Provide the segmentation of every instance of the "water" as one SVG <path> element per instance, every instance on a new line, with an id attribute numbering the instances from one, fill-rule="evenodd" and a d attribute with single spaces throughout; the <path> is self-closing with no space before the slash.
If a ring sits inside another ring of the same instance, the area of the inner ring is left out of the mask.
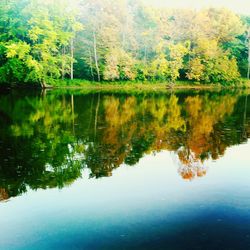
<path id="1" fill-rule="evenodd" d="M 0 95 L 0 224 L 2 229 L 0 236 L 0 249 L 187 249 L 250 249 L 250 141 L 250 99 L 246 91 L 219 92 L 198 92 L 156 93 L 149 94 L 143 93 L 128 94 L 120 93 L 91 93 L 51 91 L 46 93 L 21 91 L 4 91 Z"/>

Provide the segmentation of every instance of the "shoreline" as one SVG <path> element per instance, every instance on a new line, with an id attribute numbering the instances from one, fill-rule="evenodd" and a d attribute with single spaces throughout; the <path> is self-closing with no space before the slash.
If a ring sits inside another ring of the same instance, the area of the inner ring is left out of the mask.
<path id="1" fill-rule="evenodd" d="M 196 84 L 191 82 L 179 81 L 172 85 L 162 82 L 143 82 L 139 83 L 131 82 L 115 82 L 109 83 L 103 82 L 99 83 L 97 82 L 93 82 L 76 79 L 74 80 L 69 80 L 57 81 L 51 85 L 44 89 L 40 87 L 40 85 L 25 84 L 5 85 L 0 85 L 0 89 L 24 89 L 37 90 L 35 89 L 44 90 L 71 90 L 102 91 L 153 91 L 151 92 L 160 91 L 185 90 L 225 90 L 246 89 L 250 89 L 250 81 L 243 79 L 239 84 L 239 86 L 235 85 L 227 86 L 220 84 Z"/>

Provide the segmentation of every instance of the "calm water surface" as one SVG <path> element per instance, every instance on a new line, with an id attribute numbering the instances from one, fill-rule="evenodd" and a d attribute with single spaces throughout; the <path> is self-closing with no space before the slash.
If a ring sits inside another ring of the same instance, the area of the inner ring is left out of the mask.
<path id="1" fill-rule="evenodd" d="M 244 91 L 224 92 L 184 92 L 156 94 L 134 94 L 62 92 L 53 91 L 45 93 L 35 92 L 31 93 L 23 92 L 6 91 L 0 93 L 0 249 L 173 249 L 250 249 L 250 141 L 250 96 Z"/>

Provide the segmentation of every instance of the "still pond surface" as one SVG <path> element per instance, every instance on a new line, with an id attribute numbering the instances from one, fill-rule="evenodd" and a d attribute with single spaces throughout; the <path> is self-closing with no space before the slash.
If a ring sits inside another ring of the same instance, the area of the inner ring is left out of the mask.
<path id="1" fill-rule="evenodd" d="M 250 98 L 247 93 L 242 91 L 222 92 L 192 92 L 137 94 L 61 92 L 51 91 L 46 93 L 5 91 L 0 93 L 0 249 L 168 249 L 172 250 L 181 249 L 250 249 L 250 141 Z"/>

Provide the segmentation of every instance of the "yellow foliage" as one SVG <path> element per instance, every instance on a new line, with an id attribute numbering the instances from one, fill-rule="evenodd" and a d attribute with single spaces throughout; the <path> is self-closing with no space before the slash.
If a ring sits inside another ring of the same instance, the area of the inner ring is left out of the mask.
<path id="1" fill-rule="evenodd" d="M 188 65 L 188 70 L 187 75 L 186 73 L 188 79 L 192 80 L 196 80 L 198 81 L 202 80 L 204 72 L 205 66 L 201 63 L 201 59 L 197 57 L 191 60 L 190 61 Z"/>
<path id="2" fill-rule="evenodd" d="M 16 43 L 11 43 L 11 44 L 6 46 L 7 50 L 6 54 L 7 58 L 12 58 L 16 57 L 22 60 L 24 60 L 27 56 L 27 55 L 30 51 L 30 45 L 24 42 L 20 42 Z"/>

